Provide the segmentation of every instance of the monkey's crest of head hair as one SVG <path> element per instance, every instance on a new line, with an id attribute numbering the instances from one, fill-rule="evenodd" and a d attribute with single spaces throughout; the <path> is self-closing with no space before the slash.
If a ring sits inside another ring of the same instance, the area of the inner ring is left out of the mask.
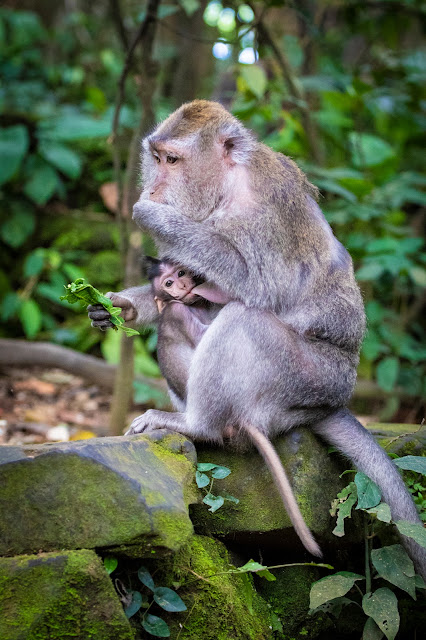
<path id="1" fill-rule="evenodd" d="M 255 148 L 257 143 L 253 133 L 248 130 L 219 103 L 205 100 L 196 100 L 192 102 L 183 104 L 180 108 L 168 117 L 155 131 L 150 140 L 186 141 L 190 145 L 197 142 L 201 151 L 210 149 L 213 141 L 223 146 L 223 154 L 236 164 L 244 164 L 248 163 L 251 153 Z"/>

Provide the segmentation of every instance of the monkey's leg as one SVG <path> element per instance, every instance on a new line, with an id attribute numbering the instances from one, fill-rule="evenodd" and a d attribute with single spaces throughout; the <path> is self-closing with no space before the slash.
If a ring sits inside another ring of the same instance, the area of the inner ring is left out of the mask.
<path id="1" fill-rule="evenodd" d="M 364 473 L 378 485 L 382 493 L 384 501 L 389 505 L 393 521 L 406 520 L 413 523 L 422 524 L 413 501 L 396 466 L 374 438 L 347 409 L 341 409 L 313 426 L 313 430 L 331 444 L 335 446 L 354 463 L 357 469 Z M 415 563 L 417 571 L 426 579 L 426 549 L 417 544 L 412 538 L 401 536 L 404 545 Z"/>

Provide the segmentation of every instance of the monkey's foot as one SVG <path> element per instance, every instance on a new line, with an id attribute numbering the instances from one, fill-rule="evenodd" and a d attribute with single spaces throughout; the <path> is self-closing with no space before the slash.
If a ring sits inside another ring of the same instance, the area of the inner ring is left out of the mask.
<path id="1" fill-rule="evenodd" d="M 182 421 L 181 416 L 184 414 L 174 413 L 170 413 L 151 409 L 134 419 L 125 435 L 131 435 L 152 432 L 158 430 L 163 430 L 180 431 L 179 426 Z"/>

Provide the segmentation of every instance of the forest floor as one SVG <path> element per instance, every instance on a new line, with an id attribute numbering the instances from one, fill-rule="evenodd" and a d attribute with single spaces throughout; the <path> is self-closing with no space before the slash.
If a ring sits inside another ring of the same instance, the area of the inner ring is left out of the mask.
<path id="1" fill-rule="evenodd" d="M 0 445 L 36 444 L 46 442 L 76 440 L 98 436 L 108 435 L 108 427 L 111 393 L 103 388 L 88 384 L 85 380 L 59 369 L 47 369 L 39 367 L 30 369 L 14 368 L 0 372 Z M 138 405 L 133 414 L 137 415 L 144 411 L 144 406 Z"/>

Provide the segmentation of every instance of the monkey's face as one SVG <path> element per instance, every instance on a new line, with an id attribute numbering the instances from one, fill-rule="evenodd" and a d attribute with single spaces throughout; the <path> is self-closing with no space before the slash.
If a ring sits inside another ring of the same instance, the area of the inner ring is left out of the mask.
<path id="1" fill-rule="evenodd" d="M 144 141 L 143 169 L 144 181 L 144 187 L 139 205 L 143 206 L 143 200 L 149 200 L 175 207 L 186 216 L 199 221 L 205 220 L 218 205 L 223 198 L 224 187 L 226 180 L 226 169 L 225 164 L 220 156 L 219 146 L 212 143 L 200 145 L 200 141 L 194 136 L 184 140 L 163 141 L 156 139 L 155 134 Z"/>
<path id="2" fill-rule="evenodd" d="M 153 283 L 155 291 L 163 292 L 175 300 L 181 301 L 186 304 L 190 304 L 196 300 L 198 296 L 192 293 L 192 290 L 197 284 L 192 274 L 184 268 L 162 262 L 160 275 L 155 278 Z"/>

